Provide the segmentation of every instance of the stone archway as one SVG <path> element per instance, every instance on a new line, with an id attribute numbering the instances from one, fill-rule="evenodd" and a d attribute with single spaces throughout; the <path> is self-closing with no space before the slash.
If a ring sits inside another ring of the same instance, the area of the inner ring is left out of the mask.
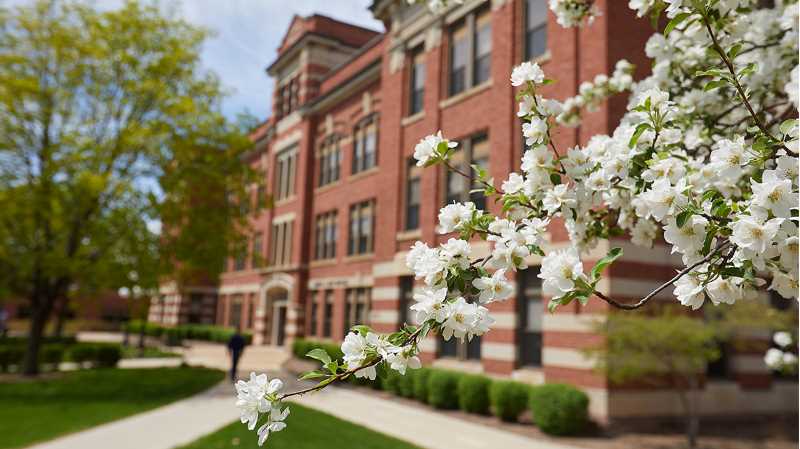
<path id="1" fill-rule="evenodd" d="M 260 290 L 260 299 L 259 314 L 260 328 L 256 332 L 259 337 L 255 343 L 282 347 L 285 343 L 287 314 L 289 302 L 294 289 L 294 281 L 292 277 L 285 274 L 279 273 L 271 276 L 262 283 Z"/>

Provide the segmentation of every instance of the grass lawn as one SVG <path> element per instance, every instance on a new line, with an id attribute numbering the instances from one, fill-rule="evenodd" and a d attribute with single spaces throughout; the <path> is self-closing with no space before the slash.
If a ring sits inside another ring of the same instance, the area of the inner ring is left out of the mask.
<path id="1" fill-rule="evenodd" d="M 56 378 L 28 381 L 0 382 L 0 449 L 22 447 L 101 424 L 157 407 L 194 394 L 209 388 L 224 378 L 224 372 L 203 368 L 160 368 L 156 369 L 99 369 L 62 373 Z"/>
<path id="2" fill-rule="evenodd" d="M 358 449 L 419 449 L 418 447 L 397 439 L 339 419 L 328 414 L 290 403 L 291 412 L 286 421 L 288 426 L 282 431 L 270 435 L 264 446 L 269 449 L 321 449 L 325 448 Z M 180 449 L 216 449 L 236 447 L 238 449 L 257 449 L 257 436 L 255 431 L 248 431 L 245 425 L 237 421 Z"/>

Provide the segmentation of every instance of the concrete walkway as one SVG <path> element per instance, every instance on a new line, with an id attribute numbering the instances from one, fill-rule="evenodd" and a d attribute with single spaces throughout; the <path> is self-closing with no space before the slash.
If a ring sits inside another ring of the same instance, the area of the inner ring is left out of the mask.
<path id="1" fill-rule="evenodd" d="M 487 449 L 491 448 L 514 449 L 579 449 L 573 446 L 528 438 L 517 434 L 470 422 L 431 411 L 372 396 L 364 392 L 332 387 L 317 393 L 302 397 L 296 401 L 302 405 L 322 411 L 340 418 L 428 449 Z"/>
<path id="2" fill-rule="evenodd" d="M 226 381 L 209 390 L 187 399 L 156 409 L 33 446 L 29 449 L 169 449 L 187 444 L 238 419 L 238 412 L 234 405 L 233 387 Z"/>

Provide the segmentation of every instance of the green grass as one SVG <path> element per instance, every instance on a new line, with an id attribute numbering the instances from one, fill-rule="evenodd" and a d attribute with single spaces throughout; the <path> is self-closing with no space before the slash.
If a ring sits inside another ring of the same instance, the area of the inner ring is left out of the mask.
<path id="1" fill-rule="evenodd" d="M 344 449 L 420 449 L 411 444 L 346 421 L 341 420 L 330 415 L 292 403 L 289 405 L 291 412 L 286 420 L 287 428 L 270 436 L 263 447 L 271 449 L 321 449 L 325 448 Z M 256 432 L 247 430 L 246 425 L 237 421 L 180 449 L 216 449 L 236 447 L 238 449 L 258 449 Z"/>
<path id="2" fill-rule="evenodd" d="M 68 372 L 55 379 L 12 382 L 0 382 L 0 449 L 21 447 L 94 426 L 151 409 L 205 390 L 224 378 L 224 372 L 202 368 L 161 368 L 157 369 L 103 369 Z"/>

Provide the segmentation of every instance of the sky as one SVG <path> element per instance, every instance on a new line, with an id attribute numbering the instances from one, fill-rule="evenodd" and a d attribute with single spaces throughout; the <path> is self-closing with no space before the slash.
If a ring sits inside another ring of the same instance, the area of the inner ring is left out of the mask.
<path id="1" fill-rule="evenodd" d="M 367 8 L 371 0 L 162 0 L 163 4 L 175 6 L 176 14 L 188 21 L 214 30 L 216 35 L 208 40 L 203 50 L 202 58 L 205 67 L 218 74 L 231 95 L 224 104 L 225 115 L 233 118 L 237 113 L 247 110 L 259 120 L 266 119 L 270 110 L 272 84 L 265 71 L 266 66 L 274 60 L 277 49 L 295 13 L 302 16 L 318 13 L 380 31 L 383 27 L 382 23 L 374 19 Z"/>

